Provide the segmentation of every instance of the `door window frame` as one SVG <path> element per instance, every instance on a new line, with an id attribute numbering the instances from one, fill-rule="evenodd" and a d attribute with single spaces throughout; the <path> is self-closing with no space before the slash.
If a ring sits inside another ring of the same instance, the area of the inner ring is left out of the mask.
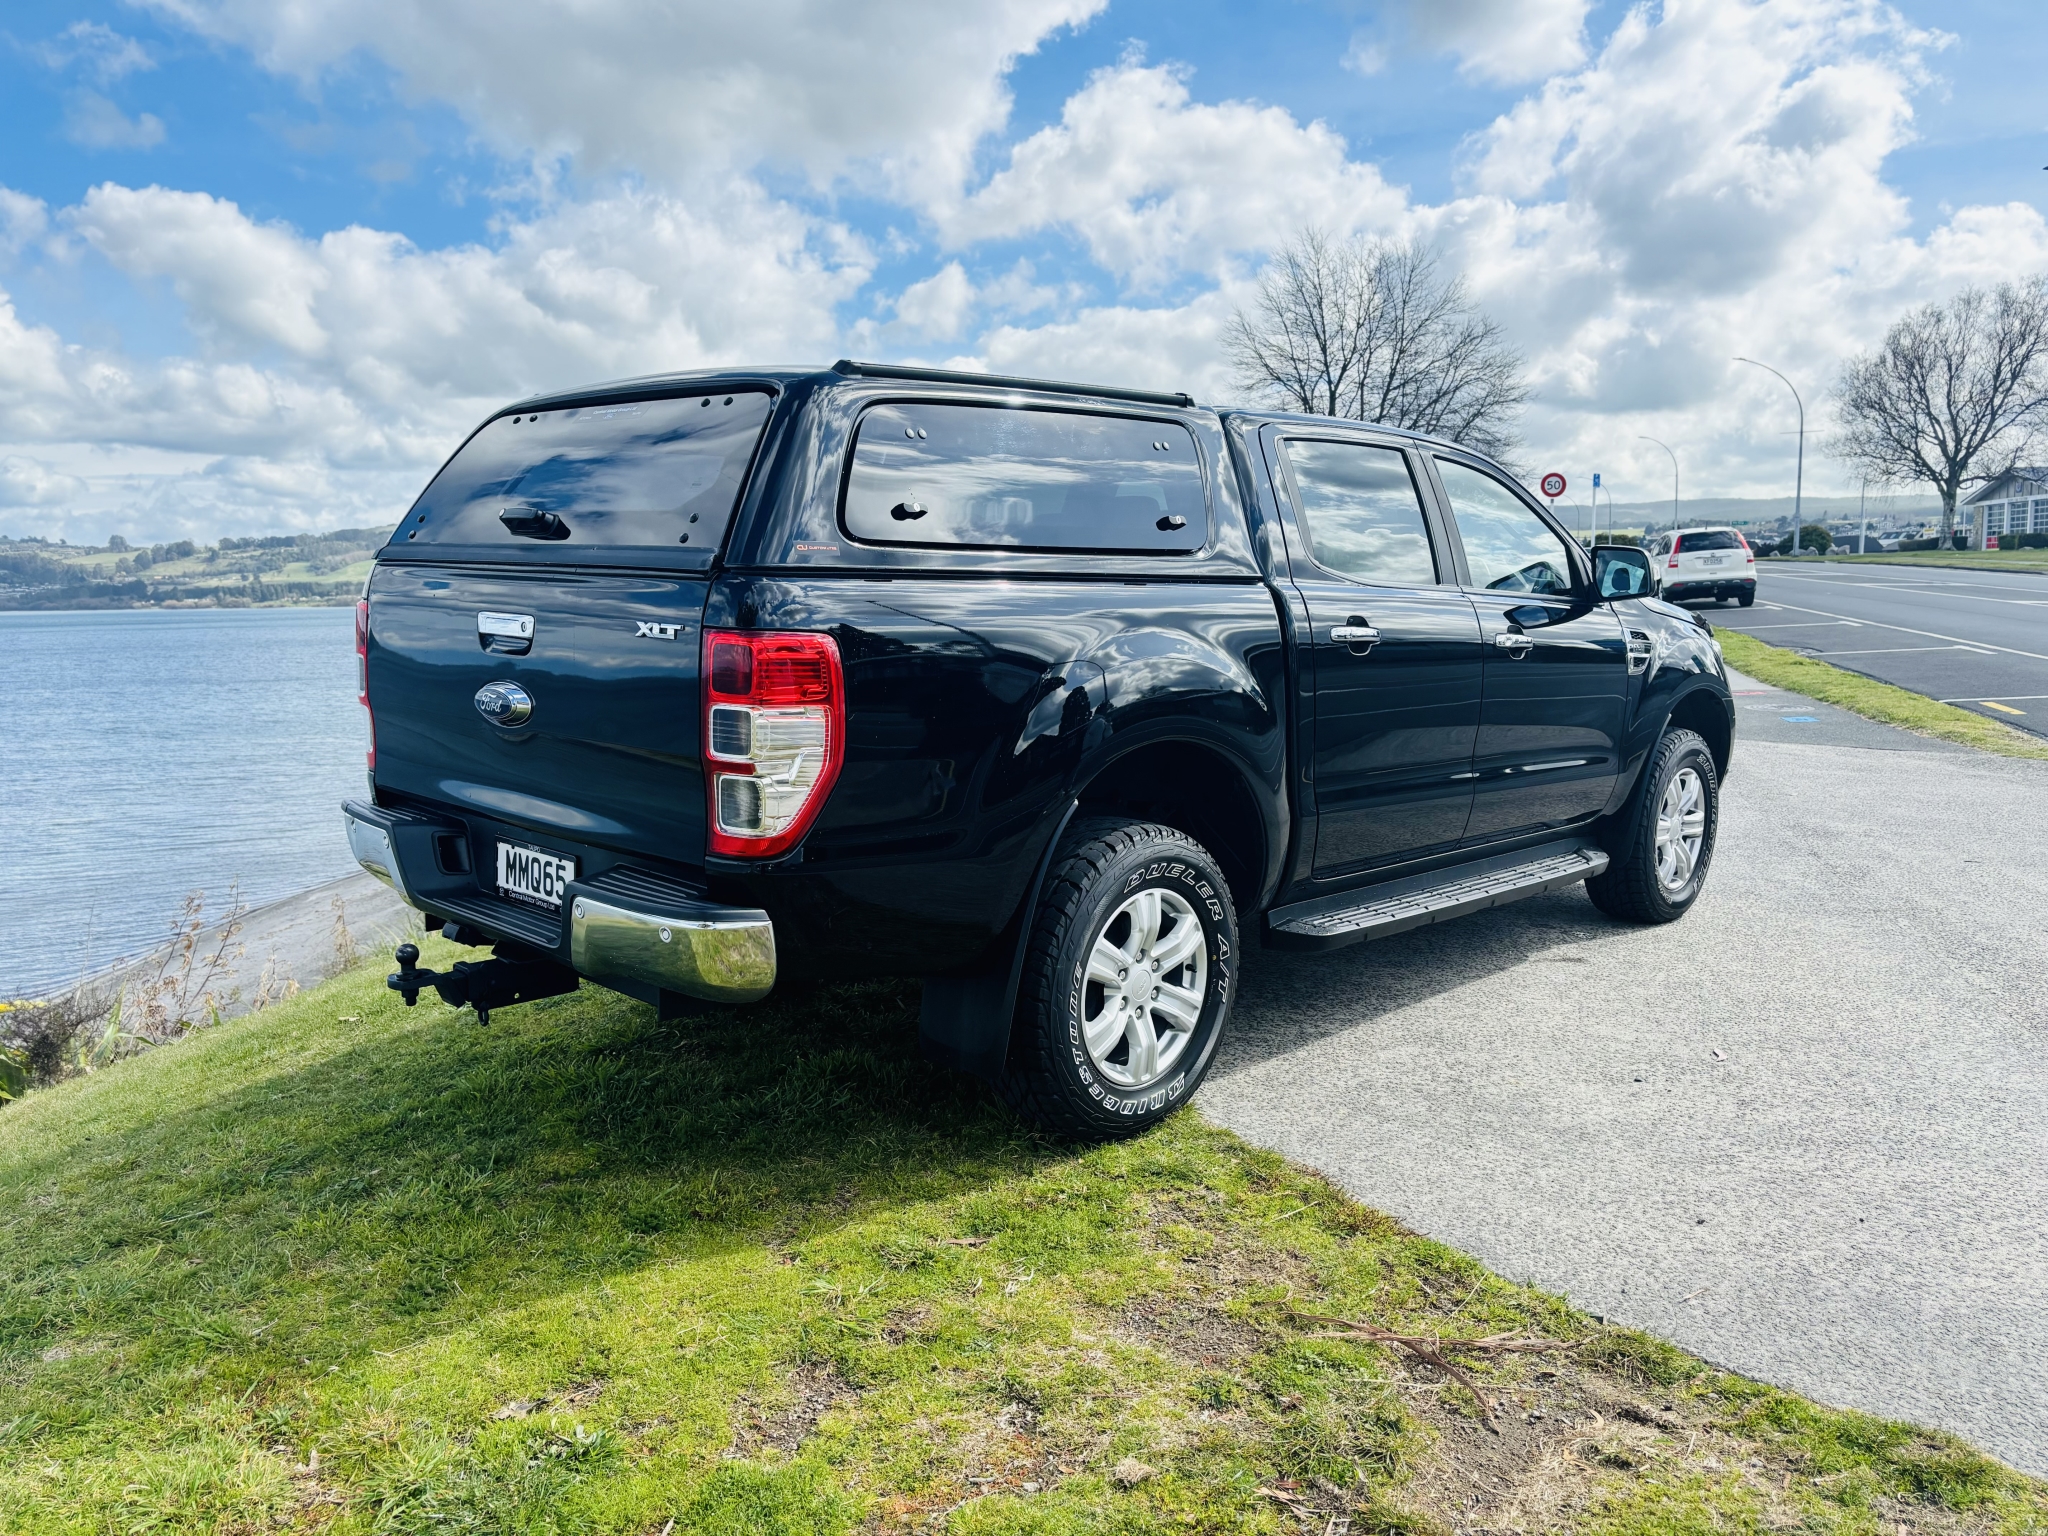
<path id="1" fill-rule="evenodd" d="M 1569 608 L 1597 606 L 1591 557 L 1582 545 L 1518 481 L 1481 457 L 1448 446 L 1432 446 L 1421 456 L 1427 460 L 1427 481 L 1438 504 L 1440 520 L 1455 556 L 1459 587 L 1466 592 L 1494 599 L 1512 595 L 1527 601 L 1563 605 Z M 1452 502 L 1436 470 L 1435 459 L 1444 458 L 1485 475 L 1509 489 L 1534 516 L 1564 544 L 1575 582 L 1571 595 L 1509 594 L 1474 585 Z"/>
<path id="2" fill-rule="evenodd" d="M 1462 584 L 1462 552 L 1445 526 L 1432 474 L 1421 462 L 1423 456 L 1410 440 L 1364 431 L 1348 431 L 1339 426 L 1305 428 L 1270 423 L 1261 429 L 1261 444 L 1275 491 L 1287 544 L 1290 567 L 1299 575 L 1340 582 L 1364 591 L 1458 591 Z M 1313 557 L 1314 542 L 1302 510 L 1301 492 L 1284 445 L 1294 440 L 1331 443 L 1394 451 L 1402 456 L 1415 490 L 1436 578 L 1425 586 L 1370 581 L 1323 566 Z"/>

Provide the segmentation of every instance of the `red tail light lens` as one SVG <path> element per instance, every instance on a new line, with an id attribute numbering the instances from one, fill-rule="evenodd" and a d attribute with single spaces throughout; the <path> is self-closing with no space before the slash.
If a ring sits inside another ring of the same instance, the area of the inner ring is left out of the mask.
<path id="1" fill-rule="evenodd" d="M 365 598 L 359 600 L 355 609 L 355 645 L 358 663 L 359 703 L 364 707 L 368 736 L 366 759 L 368 770 L 375 772 L 375 736 L 374 715 L 368 696 L 368 679 L 367 658 L 369 635 L 369 601 Z"/>
<path id="2" fill-rule="evenodd" d="M 805 632 L 711 632 L 704 635 L 704 751 L 709 819 L 708 847 L 711 853 L 764 858 L 786 852 L 804 837 L 835 782 L 844 755 L 845 703 L 840 654 L 831 636 Z"/>

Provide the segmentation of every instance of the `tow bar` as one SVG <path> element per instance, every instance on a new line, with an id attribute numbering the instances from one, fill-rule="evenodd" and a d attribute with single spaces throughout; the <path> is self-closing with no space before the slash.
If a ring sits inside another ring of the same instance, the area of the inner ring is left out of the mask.
<path id="1" fill-rule="evenodd" d="M 574 970 L 546 959 L 497 956 L 486 961 L 458 961 L 445 973 L 417 967 L 420 951 L 413 943 L 400 944 L 393 955 L 400 969 L 387 977 L 387 986 L 403 995 L 407 1008 L 415 1006 L 419 992 L 430 987 L 451 1007 L 472 1006 L 480 1024 L 487 1024 L 493 1010 L 577 990 L 581 980 Z"/>

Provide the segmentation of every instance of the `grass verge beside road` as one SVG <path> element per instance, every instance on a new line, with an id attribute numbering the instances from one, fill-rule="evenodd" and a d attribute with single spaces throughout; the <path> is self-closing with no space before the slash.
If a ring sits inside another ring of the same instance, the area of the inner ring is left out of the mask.
<path id="1" fill-rule="evenodd" d="M 1762 641 L 1735 629 L 1716 629 L 1727 664 L 1758 681 L 1811 697 L 1885 724 L 2010 757 L 2048 759 L 2048 742 L 1977 714 Z"/>
<path id="2" fill-rule="evenodd" d="M 1941 1435 L 1827 1408 L 1729 1374 L 1504 1280 L 1188 1113 L 1129 1143 L 1078 1151 L 1024 1134 L 976 1089 L 917 1060 L 914 986 L 842 986 L 682 1022 L 596 989 L 499 1013 L 487 1029 L 434 1003 L 406 1011 L 370 965 L 299 998 L 0 1109 L 0 1531 L 138 1531 L 959 1532 L 1330 1531 L 1423 1536 L 1469 1526 L 1653 1534 L 1794 1529 L 1847 1536 L 2048 1532 L 2048 1490 Z M 433 939 L 428 964 L 463 953 Z"/>
<path id="3" fill-rule="evenodd" d="M 1861 555 L 1829 555 L 1821 558 L 1828 563 L 1842 565 L 1873 564 L 1917 565 L 1979 570 L 2048 573 L 2048 549 L 1957 551 L 1926 551 Z"/>

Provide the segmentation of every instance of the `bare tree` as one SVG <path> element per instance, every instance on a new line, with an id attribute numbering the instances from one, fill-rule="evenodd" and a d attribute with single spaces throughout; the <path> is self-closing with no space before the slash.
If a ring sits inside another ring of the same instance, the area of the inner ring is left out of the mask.
<path id="1" fill-rule="evenodd" d="M 1850 360 L 1833 390 L 1840 423 L 1832 448 L 1872 479 L 1930 483 L 1942 497 L 1942 539 L 1953 536 L 1958 496 L 1966 486 L 1996 477 L 2020 461 L 2048 421 L 2048 279 L 2038 278 L 2022 283 L 2005 283 L 1990 291 L 1968 287 L 1946 304 L 1930 303 L 1895 322 L 1877 353 Z"/>
<path id="2" fill-rule="evenodd" d="M 1532 392 L 1522 379 L 1522 360 L 1494 322 L 1473 305 L 1462 276 L 1442 274 L 1436 254 L 1424 244 L 1357 237 L 1341 240 L 1310 227 L 1281 250 L 1263 277 L 1252 314 L 1238 311 L 1227 335 L 1231 360 L 1245 389 L 1291 409 L 1381 423 L 1440 436 L 1498 457 L 1510 452 L 1516 443 L 1515 419 Z"/>

